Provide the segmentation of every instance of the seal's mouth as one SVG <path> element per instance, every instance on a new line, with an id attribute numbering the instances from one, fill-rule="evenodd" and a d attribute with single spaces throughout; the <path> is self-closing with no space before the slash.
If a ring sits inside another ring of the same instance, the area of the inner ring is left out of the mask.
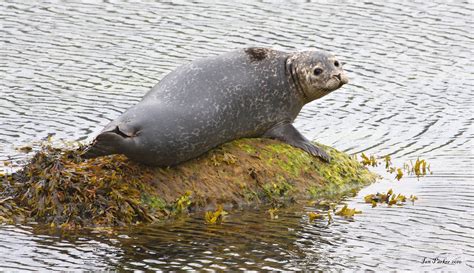
<path id="1" fill-rule="evenodd" d="M 338 89 L 343 86 L 343 85 L 348 83 L 348 79 L 343 73 L 339 73 L 341 74 L 332 75 L 330 79 L 328 80 L 325 88 L 324 88 L 326 92 L 331 92 Z"/>
<path id="2" fill-rule="evenodd" d="M 338 80 L 338 88 L 342 87 L 343 85 L 348 83 L 348 79 L 347 76 L 343 73 L 342 73 L 332 76 Z"/>

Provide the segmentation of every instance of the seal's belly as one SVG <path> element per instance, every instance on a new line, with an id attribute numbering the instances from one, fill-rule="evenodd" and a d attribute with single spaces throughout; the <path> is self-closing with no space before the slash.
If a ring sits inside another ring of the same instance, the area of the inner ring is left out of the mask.
<path id="1" fill-rule="evenodd" d="M 163 165 L 173 165 L 198 156 L 219 145 L 232 140 L 244 137 L 256 137 L 260 136 L 273 125 L 276 121 L 256 115 L 249 115 L 250 109 L 245 109 L 240 105 L 235 107 L 231 104 L 227 104 L 227 107 L 197 107 L 181 108 L 166 104 L 154 104 L 136 106 L 147 115 L 146 120 L 140 119 L 138 134 L 134 139 L 136 147 L 130 152 L 129 156 L 141 161 L 158 162 Z M 134 126 L 132 116 L 130 126 Z M 124 115 L 126 121 L 128 115 Z M 136 113 L 136 110 L 130 112 Z"/>

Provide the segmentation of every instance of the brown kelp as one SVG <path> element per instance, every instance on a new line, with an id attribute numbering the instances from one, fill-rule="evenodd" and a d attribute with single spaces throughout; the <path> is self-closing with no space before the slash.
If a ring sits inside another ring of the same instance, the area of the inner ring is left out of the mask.
<path id="1" fill-rule="evenodd" d="M 414 164 L 412 160 L 408 163 L 403 163 L 403 168 L 392 166 L 391 156 L 387 155 L 380 157 L 373 155 L 368 156 L 361 152 L 361 162 L 364 166 L 368 166 L 377 167 L 380 163 L 377 159 L 382 159 L 385 163 L 385 168 L 388 173 L 396 173 L 395 179 L 400 180 L 405 174 L 410 175 L 415 175 L 418 179 L 432 173 L 430 168 L 430 164 L 424 159 L 417 158 Z"/>
<path id="2" fill-rule="evenodd" d="M 221 221 L 224 210 L 256 204 L 269 204 L 273 207 L 292 200 L 303 198 L 325 199 L 336 201 L 349 194 L 374 181 L 377 176 L 370 172 L 355 159 L 330 147 L 323 146 L 332 158 L 331 163 L 327 164 L 301 150 L 275 140 L 263 139 L 241 139 L 220 146 L 197 158 L 176 166 L 164 168 L 143 166 L 132 161 L 121 155 L 108 156 L 86 160 L 79 158 L 82 148 L 76 149 L 56 148 L 46 144 L 19 171 L 9 174 L 3 174 L 0 178 L 0 222 L 19 223 L 34 222 L 64 228 L 110 226 L 119 226 L 153 222 L 193 211 L 208 211 L 207 218 L 209 224 Z"/>

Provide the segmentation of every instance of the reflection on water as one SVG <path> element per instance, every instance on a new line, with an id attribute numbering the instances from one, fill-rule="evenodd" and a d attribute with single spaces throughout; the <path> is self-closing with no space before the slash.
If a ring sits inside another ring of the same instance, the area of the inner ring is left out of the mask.
<path id="1" fill-rule="evenodd" d="M 316 269 L 345 268 L 425 270 L 439 269 L 459 271 L 474 270 L 473 166 L 472 92 L 474 83 L 472 76 L 472 3 L 458 1 L 433 3 L 420 2 L 376 4 L 369 2 L 305 3 L 295 2 L 290 9 L 288 3 L 128 3 L 33 3 L 22 1 L 0 2 L 0 160 L 26 158 L 14 148 L 46 138 L 52 132 L 58 140 L 90 140 L 103 126 L 141 98 L 145 92 L 174 67 L 193 59 L 251 45 L 268 46 L 287 51 L 308 48 L 317 48 L 335 52 L 343 59 L 351 81 L 349 85 L 305 107 L 295 124 L 308 137 L 351 153 L 361 152 L 392 155 L 399 164 L 419 156 L 430 160 L 435 175 L 419 180 L 409 178 L 399 182 L 390 182 L 390 178 L 365 189 L 348 203 L 364 212 L 353 221 L 337 219 L 334 224 L 308 223 L 302 205 L 296 205 L 282 212 L 278 220 L 262 219 L 263 212 L 235 212 L 223 226 L 211 227 L 204 225 L 200 215 L 177 222 L 119 231 L 111 235 L 85 233 L 74 238 L 45 234 L 28 227 L 0 226 L 0 264 L 7 269 L 189 269 L 193 268 L 236 269 Z M 416 204 L 400 208 L 370 207 L 364 204 L 361 195 L 389 189 L 406 194 L 416 194 L 420 199 Z M 458 265 L 428 265 L 420 263 L 425 258 L 439 257 L 463 262 Z"/>

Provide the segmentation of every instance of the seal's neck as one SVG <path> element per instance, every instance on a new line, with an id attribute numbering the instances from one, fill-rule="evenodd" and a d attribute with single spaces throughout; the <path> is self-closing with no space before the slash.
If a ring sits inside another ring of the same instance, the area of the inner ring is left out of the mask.
<path id="1" fill-rule="evenodd" d="M 289 56 L 285 61 L 285 71 L 287 75 L 289 80 L 293 85 L 296 90 L 298 97 L 302 103 L 303 105 L 309 102 L 310 100 L 308 96 L 305 93 L 297 72 L 292 60 L 291 56 Z"/>

